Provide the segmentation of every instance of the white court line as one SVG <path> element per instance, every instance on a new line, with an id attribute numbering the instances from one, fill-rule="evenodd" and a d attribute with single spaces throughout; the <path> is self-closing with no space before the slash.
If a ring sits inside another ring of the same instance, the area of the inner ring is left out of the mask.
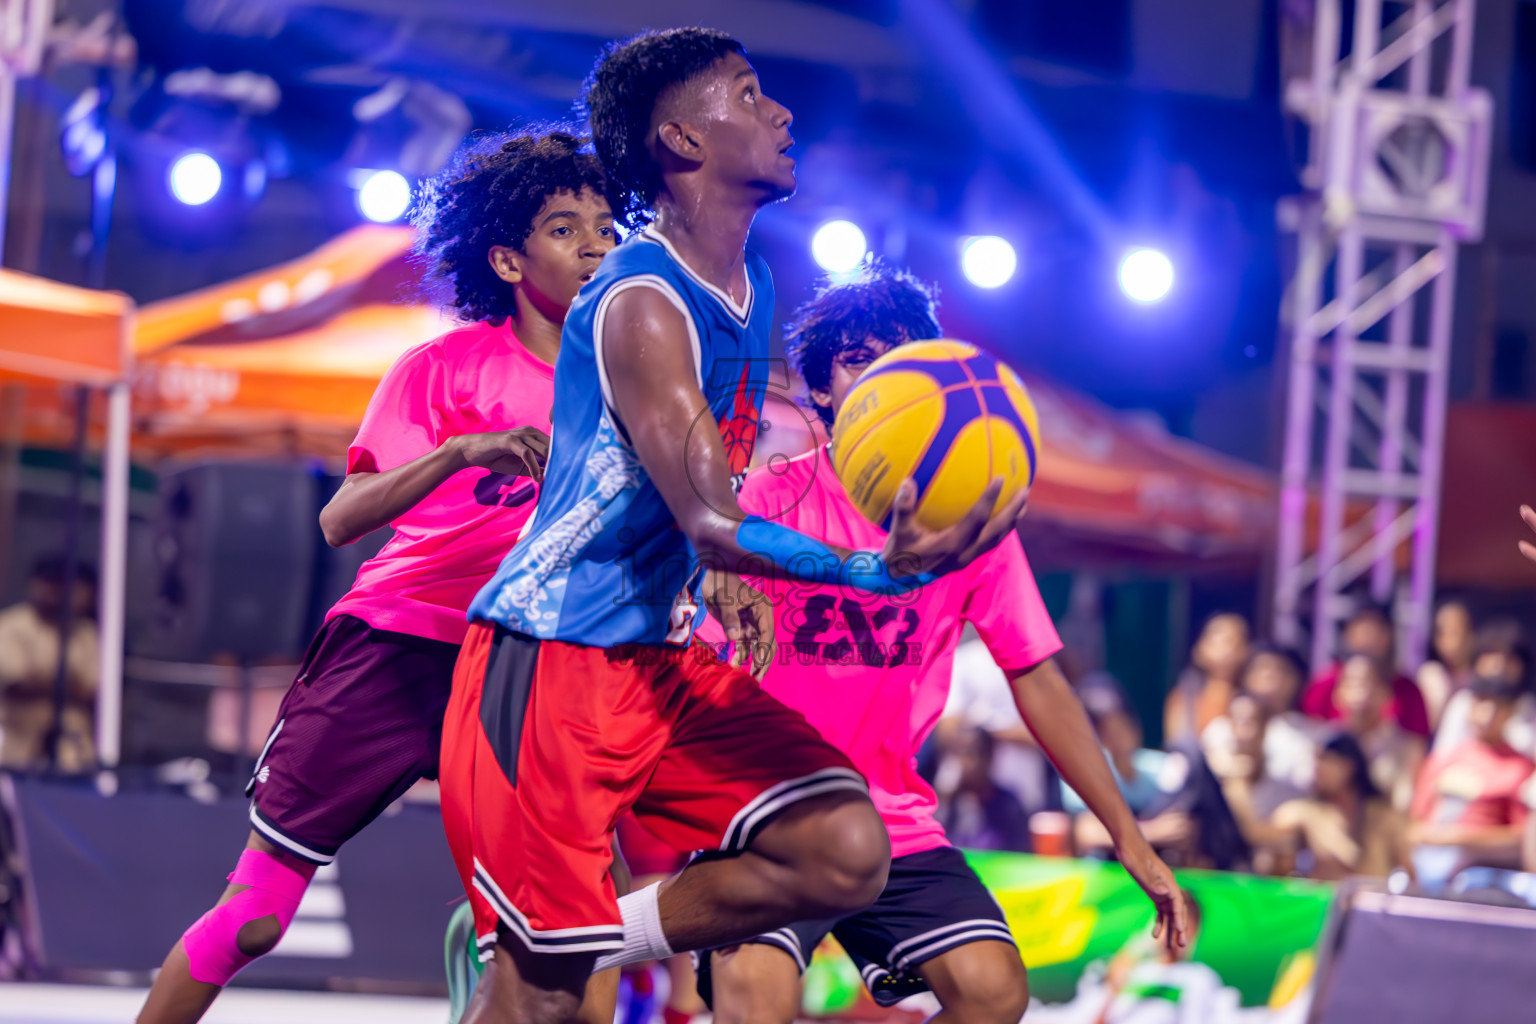
<path id="1" fill-rule="evenodd" d="M 448 1000 L 429 998 L 232 988 L 222 995 L 204 1019 L 207 1024 L 415 1024 L 444 1024 L 448 1016 Z M 148 990 L 106 986 L 0 983 L 0 1024 L 123 1024 L 134 1019 Z"/>

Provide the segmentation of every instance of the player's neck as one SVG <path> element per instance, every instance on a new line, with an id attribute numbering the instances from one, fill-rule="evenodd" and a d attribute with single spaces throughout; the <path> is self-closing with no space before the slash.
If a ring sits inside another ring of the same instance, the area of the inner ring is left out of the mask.
<path id="1" fill-rule="evenodd" d="M 700 193 L 680 200 L 665 192 L 657 200 L 655 227 L 668 241 L 693 272 L 739 301 L 745 299 L 744 247 L 757 207 L 711 202 Z"/>
<path id="2" fill-rule="evenodd" d="M 557 316 L 550 311 L 543 309 L 518 288 L 516 310 L 509 319 L 511 328 L 517 340 L 530 354 L 553 367 L 558 355 L 566 309 L 560 309 Z"/>

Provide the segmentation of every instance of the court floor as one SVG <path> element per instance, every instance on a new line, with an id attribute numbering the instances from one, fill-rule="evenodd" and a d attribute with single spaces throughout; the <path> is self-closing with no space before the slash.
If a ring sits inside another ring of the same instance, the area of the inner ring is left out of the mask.
<path id="1" fill-rule="evenodd" d="M 209 1024 L 446 1024 L 449 1003 L 443 999 L 234 988 L 224 993 L 204 1020 Z M 146 989 L 104 986 L 0 983 L 0 1024 L 125 1024 L 133 1019 L 143 1001 Z"/>

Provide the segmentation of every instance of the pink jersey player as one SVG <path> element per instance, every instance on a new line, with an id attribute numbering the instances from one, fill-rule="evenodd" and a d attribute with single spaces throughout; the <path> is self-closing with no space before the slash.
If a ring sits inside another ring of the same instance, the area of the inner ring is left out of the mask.
<path id="1" fill-rule="evenodd" d="M 824 737 L 849 755 L 870 783 L 870 793 L 890 832 L 893 858 L 948 845 L 936 817 L 937 796 L 915 769 L 915 756 L 937 722 L 948 697 L 954 654 L 967 622 L 974 627 L 1002 669 L 1010 674 L 1036 667 L 1061 649 L 1061 641 L 1045 608 L 1018 537 L 1014 535 L 969 566 L 907 595 L 881 599 L 853 590 L 774 580 L 759 583 L 775 609 L 778 652 L 761 685 L 774 697 L 805 715 Z M 858 550 L 882 547 L 886 533 L 861 516 L 834 473 L 823 448 L 786 461 L 748 473 L 740 498 L 743 509 L 837 546 Z"/>
<path id="2" fill-rule="evenodd" d="M 535 505 L 538 484 L 527 476 L 469 466 L 450 475 L 423 499 L 389 523 L 395 534 L 377 555 L 362 565 L 352 589 L 329 610 L 327 621 L 349 615 L 375 628 L 460 644 L 467 629 L 466 607 L 512 546 Z M 348 453 L 348 472 L 393 470 L 438 449 L 448 438 L 530 427 L 549 433 L 554 367 L 528 350 L 516 337 L 509 322 L 497 326 L 481 322 L 455 330 L 404 354 L 381 381 Z"/>
<path id="3" fill-rule="evenodd" d="M 315 871 L 419 779 L 436 777 L 454 666 L 467 629 L 466 609 L 531 516 L 548 447 L 556 357 L 566 310 L 615 242 L 610 187 L 595 157 L 572 134 L 544 134 L 479 138 L 423 193 L 419 245 L 433 274 L 451 295 L 448 305 L 468 324 L 405 353 L 380 383 L 348 454 L 347 479 L 319 517 L 327 542 L 346 545 L 388 524 L 396 532 L 378 555 L 363 565 L 351 590 L 331 609 L 284 700 L 248 788 L 252 831 L 222 900 L 191 927 L 168 955 L 138 1019 L 143 1024 L 192 1024 L 240 969 L 278 945 Z"/>
<path id="4" fill-rule="evenodd" d="M 939 825 L 935 791 L 916 772 L 915 757 L 947 703 L 954 654 L 967 624 L 973 626 L 1008 678 L 1022 716 L 1058 769 L 1109 828 L 1122 862 L 1154 900 L 1160 928 L 1172 948 L 1184 941 L 1184 910 L 1173 877 L 1146 842 L 1121 796 L 1081 704 L 1051 659 L 1061 646 L 1016 534 L 965 568 L 895 598 L 774 579 L 751 581 L 771 603 L 777 649 L 761 683 L 768 693 L 802 714 L 867 777 L 872 797 L 891 836 L 892 860 L 886 889 L 872 906 L 851 916 L 798 923 L 701 958 L 700 990 L 722 1020 L 794 1021 L 800 1005 L 796 974 L 829 932 L 853 956 L 875 1001 L 888 1006 L 917 991 L 932 989 L 946 1016 L 982 1024 L 1016 1024 L 1029 1000 L 1024 967 L 1002 910 Z M 787 332 L 789 358 L 805 381 L 815 410 L 829 426 L 848 391 L 869 362 L 905 341 L 941 336 L 931 294 L 915 278 L 875 263 L 851 281 L 829 285 L 798 311 Z M 789 460 L 775 459 L 749 473 L 739 496 L 742 509 L 837 547 L 856 551 L 883 548 L 887 534 L 856 511 L 822 448 Z M 724 631 L 714 625 L 701 638 L 720 642 Z M 1011 812 L 1018 827 L 1024 814 L 1014 799 Z"/>

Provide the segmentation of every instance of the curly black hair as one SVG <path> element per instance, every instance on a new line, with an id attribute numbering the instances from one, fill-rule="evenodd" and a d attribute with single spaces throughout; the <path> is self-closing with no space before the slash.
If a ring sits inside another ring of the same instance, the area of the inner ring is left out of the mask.
<path id="1" fill-rule="evenodd" d="M 941 337 L 942 331 L 937 318 L 935 290 L 904 270 L 893 268 L 879 259 L 867 262 L 853 279 L 824 284 L 813 298 L 798 307 L 784 331 L 787 356 L 810 390 L 826 392 L 830 386 L 833 364 L 839 355 L 873 341 L 890 345 Z M 810 403 L 829 428 L 834 419 L 831 407 Z"/>
<path id="2" fill-rule="evenodd" d="M 531 232 L 533 220 L 549 197 L 559 193 L 589 190 L 606 198 L 614 209 L 619 208 L 612 187 L 598 159 L 586 146 L 588 140 L 561 125 L 544 129 L 473 136 L 440 173 L 421 185 L 411 220 L 418 232 L 414 255 L 423 268 L 423 292 L 467 321 L 487 321 L 499 326 L 517 311 L 513 287 L 498 277 L 486 257 L 491 246 L 505 246 L 520 250 Z"/>
<path id="3" fill-rule="evenodd" d="M 666 91 L 703 73 L 729 54 L 745 52 L 739 41 L 718 30 L 693 27 L 645 32 L 610 45 L 603 53 L 584 85 L 580 106 L 589 119 L 596 153 L 623 199 L 614 207 L 617 218 L 629 229 L 649 223 L 651 206 L 662 187 L 661 169 L 650 150 L 649 134 L 657 102 Z"/>

